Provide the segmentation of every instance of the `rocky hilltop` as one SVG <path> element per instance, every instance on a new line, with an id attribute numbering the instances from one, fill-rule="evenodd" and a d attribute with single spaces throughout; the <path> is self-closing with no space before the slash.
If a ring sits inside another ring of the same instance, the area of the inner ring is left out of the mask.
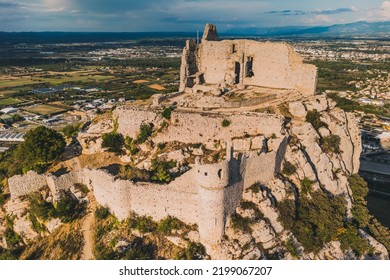
<path id="1" fill-rule="evenodd" d="M 36 253 L 36 239 L 50 237 L 66 225 L 66 219 L 53 216 L 31 218 L 31 209 L 41 202 L 57 205 L 68 195 L 87 205 L 88 211 L 98 211 L 73 224 L 77 232 L 93 219 L 96 229 L 93 241 L 95 258 L 112 257 L 145 258 L 145 248 L 155 248 L 153 257 L 178 258 L 248 259 L 388 259 L 389 231 L 378 223 L 368 212 L 365 206 L 366 185 L 358 175 L 361 147 L 358 121 L 353 114 L 342 111 L 334 102 L 323 95 L 315 95 L 316 71 L 314 66 L 305 64 L 289 45 L 246 41 L 218 41 L 216 26 L 208 25 L 201 45 L 188 41 L 183 53 L 180 92 L 156 96 L 145 102 L 119 107 L 110 115 L 97 119 L 85 130 L 77 135 L 84 154 L 53 167 L 53 173 L 39 174 L 32 172 L 7 179 L 11 197 L 4 208 L 13 231 L 26 244 L 33 244 L 24 255 L 31 258 Z M 144 251 L 136 254 L 132 250 L 140 244 Z M 84 233 L 84 249 L 91 240 Z M 9 246 L 8 238 L 3 238 L 2 248 Z M 73 258 L 85 257 L 85 253 L 72 255 Z M 0 232 L 7 232 L 7 226 L 3 226 Z M 41 258 L 51 256 L 39 253 Z M 58 172 L 66 167 L 66 172 Z"/>

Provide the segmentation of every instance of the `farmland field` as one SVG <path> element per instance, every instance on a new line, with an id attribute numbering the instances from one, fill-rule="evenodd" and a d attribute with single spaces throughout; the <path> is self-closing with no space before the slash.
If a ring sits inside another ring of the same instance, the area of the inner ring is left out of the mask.
<path id="1" fill-rule="evenodd" d="M 0 75 L 0 89 L 24 86 L 28 85 L 45 84 L 50 84 L 54 86 L 69 82 L 94 82 L 110 80 L 114 78 L 114 76 L 104 75 L 101 73 L 94 71 L 74 71 L 70 72 L 50 72 L 43 74 L 33 76 L 20 76 L 16 78 L 5 75 Z"/>
<path id="2" fill-rule="evenodd" d="M 5 99 L 0 99 L 0 107 L 7 106 L 15 105 L 18 104 L 22 103 L 22 101 L 14 98 L 3 98 Z"/>
<path id="3" fill-rule="evenodd" d="M 46 104 L 42 104 L 44 105 L 40 105 L 26 109 L 28 111 L 37 114 L 49 116 L 55 114 L 63 113 L 69 111 L 63 105 L 62 108 L 59 107 Z"/>

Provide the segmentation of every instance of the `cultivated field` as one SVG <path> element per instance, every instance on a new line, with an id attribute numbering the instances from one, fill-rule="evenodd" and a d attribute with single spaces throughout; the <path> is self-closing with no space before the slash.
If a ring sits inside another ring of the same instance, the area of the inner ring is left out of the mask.
<path id="1" fill-rule="evenodd" d="M 79 71 L 63 72 L 59 72 L 49 71 L 41 74 L 32 76 L 28 75 L 22 76 L 18 76 L 0 75 L 0 89 L 10 88 L 15 87 L 40 84 L 50 84 L 54 86 L 70 82 L 91 82 L 106 81 L 110 80 L 114 78 L 114 76 L 102 75 L 102 73 L 94 71 Z"/>
<path id="2" fill-rule="evenodd" d="M 14 98 L 3 98 L 5 99 L 0 99 L 0 107 L 10 106 L 22 103 L 22 101 Z"/>
<path id="3" fill-rule="evenodd" d="M 28 108 L 25 110 L 33 113 L 47 116 L 62 113 L 66 112 L 70 109 L 65 108 L 65 106 L 62 106 L 60 107 L 47 104 L 42 104 L 44 105 L 40 105 L 33 107 Z"/>

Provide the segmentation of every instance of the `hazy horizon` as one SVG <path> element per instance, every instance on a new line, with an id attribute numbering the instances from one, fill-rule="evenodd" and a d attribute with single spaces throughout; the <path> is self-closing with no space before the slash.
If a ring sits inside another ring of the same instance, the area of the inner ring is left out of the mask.
<path id="1" fill-rule="evenodd" d="M 390 1 L 376 0 L 371 1 L 355 0 L 338 1 L 332 0 L 326 2 L 317 0 L 306 0 L 292 1 L 282 0 L 278 2 L 250 0 L 154 0 L 145 0 L 141 2 L 129 0 L 117 0 L 113 2 L 109 2 L 102 0 L 32 0 L 27 3 L 22 1 L 12 0 L 0 0 L 0 31 L 9 32 L 148 32 L 190 32 L 203 29 L 205 23 L 210 22 L 218 25 L 219 32 L 224 32 L 231 29 L 258 27 L 325 26 L 350 23 L 358 21 L 390 21 Z"/>

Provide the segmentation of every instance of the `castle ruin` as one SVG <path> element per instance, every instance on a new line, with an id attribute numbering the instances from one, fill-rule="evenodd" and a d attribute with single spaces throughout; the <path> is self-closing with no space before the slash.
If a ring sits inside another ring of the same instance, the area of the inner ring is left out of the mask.
<path id="1" fill-rule="evenodd" d="M 196 41 L 192 40 L 188 40 L 184 49 L 182 59 L 180 85 L 180 91 L 194 92 L 201 91 L 206 91 L 217 87 L 234 89 L 243 89 L 249 86 L 263 87 L 266 88 L 294 90 L 298 91 L 304 96 L 310 96 L 315 94 L 317 78 L 317 70 L 315 66 L 303 63 L 302 57 L 295 52 L 291 46 L 285 43 L 281 43 L 259 42 L 251 40 L 227 40 L 219 41 L 215 25 L 207 24 L 201 44 L 197 45 Z"/>
<path id="2" fill-rule="evenodd" d="M 191 40 L 187 41 L 183 53 L 179 93 L 155 98 L 159 100 L 154 106 L 121 106 L 114 111 L 114 117 L 117 121 L 119 133 L 134 138 L 138 135 L 140 126 L 146 123 L 153 124 L 154 129 L 159 132 L 152 136 L 153 145 L 175 142 L 188 144 L 201 142 L 207 149 L 215 149 L 216 143 L 227 152 L 223 161 L 205 164 L 199 157 L 189 170 L 168 184 L 144 183 L 118 179 L 104 170 L 91 170 L 86 168 L 57 177 L 53 175 L 40 175 L 30 172 L 23 176 L 15 176 L 9 179 L 9 185 L 12 198 L 16 198 L 37 190 L 47 184 L 55 195 L 60 190 L 71 190 L 74 184 L 79 183 L 87 185 L 93 192 L 98 203 L 107 207 L 120 219 L 126 219 L 132 212 L 142 215 L 148 215 L 157 221 L 169 216 L 174 216 L 189 224 L 197 224 L 202 242 L 209 248 L 224 237 L 226 221 L 240 203 L 244 192 L 255 183 L 265 184 L 275 178 L 275 174 L 279 172 L 287 149 L 288 132 L 286 131 L 284 118 L 280 115 L 256 112 L 243 108 L 239 111 L 235 111 L 234 106 L 240 106 L 244 103 L 231 104 L 218 95 L 219 109 L 231 107 L 232 111 L 204 111 L 205 105 L 181 106 L 180 100 L 185 99 L 187 94 L 192 95 L 218 90 L 222 93 L 229 91 L 235 94 L 242 90 L 256 91 L 254 87 L 278 90 L 283 94 L 293 91 L 303 96 L 313 96 L 316 88 L 317 71 L 315 66 L 303 63 L 302 58 L 286 43 L 263 43 L 247 40 L 229 40 L 219 41 L 215 25 L 207 25 L 201 45 Z M 169 123 L 163 127 L 165 120 L 161 115 L 161 108 L 177 104 Z M 80 133 L 79 137 L 80 143 L 84 143 L 89 133 Z M 228 120 L 228 127 L 221 126 L 224 120 Z M 202 100 L 208 100 L 206 94 Z"/>

